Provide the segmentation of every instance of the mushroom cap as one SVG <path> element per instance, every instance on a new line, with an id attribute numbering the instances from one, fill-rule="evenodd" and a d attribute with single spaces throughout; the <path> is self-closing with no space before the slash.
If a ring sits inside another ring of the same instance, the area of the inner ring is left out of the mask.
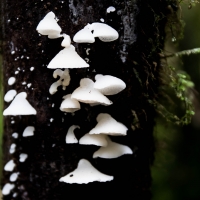
<path id="1" fill-rule="evenodd" d="M 91 134 L 103 134 L 116 136 L 121 135 L 121 136 L 125 136 L 128 129 L 126 126 L 119 122 L 118 122 L 108 114 L 106 113 L 100 113 L 97 117 L 97 122 L 98 122 L 96 126 L 88 133 Z"/>
<path id="2" fill-rule="evenodd" d="M 81 159 L 78 164 L 78 166 L 76 169 L 65 176 L 60 178 L 59 182 L 64 182 L 72 184 L 72 183 L 83 184 L 87 184 L 87 183 L 96 181 L 100 182 L 104 182 L 113 180 L 114 177 L 112 176 L 106 175 L 100 172 L 95 168 L 93 167 L 89 161 L 85 159 Z"/>
<path id="3" fill-rule="evenodd" d="M 17 94 L 16 90 L 13 89 L 8 91 L 7 92 L 4 97 L 4 101 L 9 102 L 13 100 L 13 99 L 16 95 Z"/>
<path id="4" fill-rule="evenodd" d="M 9 115 L 36 115 L 37 112 L 36 111 L 30 104 L 27 100 L 26 97 L 27 97 L 27 93 L 26 92 L 22 92 L 18 94 L 17 94 L 14 99 L 9 106 L 9 107 L 4 110 L 3 114 L 4 116 Z"/>
<path id="5" fill-rule="evenodd" d="M 89 27 L 90 25 L 90 23 L 88 27 L 88 25 L 86 26 L 82 29 L 76 33 L 73 39 L 74 42 L 81 43 L 94 43 L 95 41 L 95 39 Z"/>
<path id="6" fill-rule="evenodd" d="M 110 75 L 103 75 L 105 76 L 97 74 L 95 77 L 96 82 L 94 84 L 94 88 L 98 90 L 103 94 L 106 95 L 112 95 L 116 94 L 120 92 L 126 88 L 126 84 L 120 79 Z"/>
<path id="7" fill-rule="evenodd" d="M 104 105 L 111 105 L 112 103 L 111 101 L 97 90 L 93 88 L 94 83 L 91 79 L 87 78 L 83 78 L 85 79 L 81 79 L 80 83 L 80 87 L 77 88 L 72 94 L 71 98 L 79 101 L 84 103 L 88 103 L 92 104 L 97 103 Z"/>
<path id="8" fill-rule="evenodd" d="M 73 125 L 69 127 L 66 137 L 66 142 L 67 144 L 78 143 L 78 141 L 74 133 L 74 130 L 77 128 L 81 129 L 80 128 L 80 127 L 76 125 Z"/>
<path id="9" fill-rule="evenodd" d="M 80 109 L 81 108 L 80 104 L 76 99 L 72 99 L 71 96 L 71 94 L 69 94 L 63 97 L 64 99 L 62 103 L 61 102 L 60 110 L 64 112 L 67 112 L 72 113 Z"/>
<path id="10" fill-rule="evenodd" d="M 44 35 L 48 35 L 49 39 L 50 37 L 51 39 L 60 37 L 60 32 L 62 31 L 60 26 L 58 25 L 56 20 L 55 15 L 53 12 L 49 12 L 39 23 L 36 29 L 40 34 Z"/>
<path id="11" fill-rule="evenodd" d="M 8 161 L 4 167 L 4 170 L 7 171 L 13 171 L 13 170 L 16 165 L 13 160 L 10 160 L 9 163 Z"/>
<path id="12" fill-rule="evenodd" d="M 31 126 L 27 126 L 24 130 L 22 136 L 25 137 L 33 136 L 34 135 L 35 127 Z"/>
<path id="13" fill-rule="evenodd" d="M 96 22 L 91 24 L 91 29 L 94 31 L 93 34 L 94 37 L 99 37 L 100 40 L 104 42 L 110 42 L 115 40 L 118 39 L 119 35 L 117 31 L 108 25 L 103 23 Z"/>
<path id="14" fill-rule="evenodd" d="M 103 146 L 107 146 L 107 144 L 106 135 L 100 135 L 102 134 L 96 135 L 91 135 L 88 133 L 86 134 L 79 140 L 79 144 L 86 145 L 90 145 Z"/>
<path id="15" fill-rule="evenodd" d="M 116 143 L 116 142 L 111 141 L 111 140 L 108 136 L 107 138 L 107 145 L 108 146 L 102 147 L 93 154 L 93 158 L 97 158 L 97 157 L 109 159 L 113 158 L 117 158 L 125 154 L 133 154 L 133 152 L 128 146 Z"/>
<path id="16" fill-rule="evenodd" d="M 70 47 L 65 48 L 58 53 L 50 62 L 47 67 L 48 68 L 54 69 L 59 68 L 78 68 L 89 67 L 89 65 L 79 56 L 75 50 L 75 47 L 72 45 L 70 45 Z"/>
<path id="17" fill-rule="evenodd" d="M 7 183 L 3 186 L 2 190 L 2 194 L 5 195 L 9 195 L 11 190 L 16 186 L 13 184 Z"/>

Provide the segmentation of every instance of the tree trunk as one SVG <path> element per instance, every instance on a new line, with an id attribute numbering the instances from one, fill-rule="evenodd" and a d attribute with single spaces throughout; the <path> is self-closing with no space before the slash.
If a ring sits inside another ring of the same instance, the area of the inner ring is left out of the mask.
<path id="1" fill-rule="evenodd" d="M 168 11 L 168 0 L 134 0 L 130 1 L 104 0 L 94 0 L 38 1 L 28 0 L 24 1 L 2 0 L 3 22 L 3 57 L 4 85 L 5 91 L 15 89 L 18 93 L 23 91 L 27 92 L 27 100 L 37 111 L 37 115 L 21 116 L 8 116 L 4 118 L 4 136 L 3 140 L 4 164 L 13 159 L 16 165 L 13 172 L 3 171 L 3 185 L 9 182 L 10 175 L 14 172 L 20 172 L 18 178 L 14 183 L 16 187 L 3 199 L 44 200 L 61 200 L 69 197 L 93 199 L 97 196 L 104 199 L 115 198 L 146 200 L 151 199 L 150 188 L 151 184 L 150 165 L 153 160 L 154 146 L 153 133 L 155 109 L 149 102 L 157 97 L 159 82 L 160 61 L 159 54 L 163 47 L 165 36 L 166 15 Z M 45 36 L 39 36 L 36 30 L 38 23 L 49 11 L 53 11 L 59 19 L 58 23 L 64 32 L 72 37 L 88 23 L 99 22 L 102 17 L 107 24 L 116 29 L 120 35 L 119 39 L 113 42 L 105 43 L 96 38 L 95 44 L 83 44 L 73 43 L 79 55 L 83 58 L 89 58 L 90 68 L 70 69 L 71 82 L 64 92 L 60 87 L 57 93 L 53 95 L 49 95 L 49 87 L 55 80 L 53 76 L 53 70 L 46 67 L 52 58 L 62 49 L 61 45 L 62 39 L 49 39 Z M 78 140 L 96 125 L 96 118 L 99 113 L 108 113 L 114 118 L 128 127 L 127 137 L 113 137 L 112 140 L 129 146 L 133 151 L 133 155 L 124 155 L 115 159 L 92 158 L 93 154 L 99 147 L 74 144 L 65 144 L 65 138 L 68 128 L 72 125 L 77 125 L 81 128 L 75 131 Z M 63 95 L 70 93 L 79 86 L 80 79 L 87 77 L 93 79 L 96 74 L 112 75 L 122 79 L 126 84 L 126 89 L 120 93 L 109 97 L 114 103 L 110 106 L 96 106 L 92 107 L 87 104 L 81 104 L 81 109 L 73 114 L 65 114 L 59 110 Z M 87 159 L 96 168 L 103 173 L 114 176 L 114 180 L 109 182 L 95 182 L 87 184 L 70 184 L 59 182 L 60 178 L 77 168 L 78 161 L 83 158 Z M 22 133 L 27 126 L 35 126 L 35 134 L 31 137 L 22 137 Z M 28 154 L 27 160 L 23 163 L 19 162 L 19 156 L 22 152 Z M 13 142 L 17 145 L 15 153 L 10 155 L 9 148 Z M 16 78 L 16 82 L 13 86 L 8 85 L 8 80 L 11 76 Z M 106 9 L 111 5 L 116 8 L 116 12 L 106 13 Z M 14 132 L 20 133 L 18 139 L 11 137 Z M 86 48 L 90 48 L 89 55 L 86 54 Z M 35 67 L 33 71 L 29 71 L 31 67 Z M 26 86 L 31 83 L 31 88 Z M 5 103 L 5 108 L 10 104 Z M 50 122 L 51 117 L 55 120 Z M 26 85 L 21 84 L 26 81 Z"/>

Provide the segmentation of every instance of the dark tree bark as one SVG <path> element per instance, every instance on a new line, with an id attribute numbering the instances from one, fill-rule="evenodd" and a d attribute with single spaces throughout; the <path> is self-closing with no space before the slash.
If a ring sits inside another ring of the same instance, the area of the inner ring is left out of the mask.
<path id="1" fill-rule="evenodd" d="M 130 1 L 104 0 L 95 0 L 37 1 L 27 0 L 23 1 L 3 0 L 2 4 L 3 44 L 3 57 L 4 85 L 5 91 L 15 89 L 18 93 L 24 91 L 28 94 L 27 98 L 30 103 L 37 111 L 37 116 L 9 116 L 4 118 L 4 164 L 13 159 L 16 164 L 14 171 L 20 173 L 13 190 L 3 199 L 44 200 L 59 200 L 69 198 L 81 198 L 93 199 L 97 197 L 104 198 L 142 199 L 146 200 L 151 199 L 150 188 L 151 184 L 150 165 L 153 160 L 154 144 L 153 133 L 155 109 L 149 102 L 155 99 L 158 93 L 160 64 L 159 54 L 163 48 L 169 1 L 165 0 L 134 0 Z M 104 18 L 105 22 L 117 30 L 120 36 L 118 40 L 108 43 L 104 43 L 97 39 L 94 44 L 81 44 L 73 43 L 77 51 L 82 58 L 89 58 L 90 67 L 86 69 L 70 69 L 71 83 L 64 92 L 60 87 L 55 95 L 49 95 L 49 87 L 56 80 L 52 78 L 53 70 L 46 67 L 49 62 L 61 49 L 61 39 L 50 40 L 45 36 L 39 36 L 36 30 L 37 23 L 50 11 L 54 11 L 59 20 L 59 24 L 64 32 L 73 38 L 74 34 L 88 23 L 99 22 L 100 18 Z M 133 155 L 125 155 L 115 159 L 93 159 L 92 154 L 98 147 L 64 143 L 68 128 L 72 125 L 80 125 L 80 130 L 74 131 L 78 139 L 94 127 L 96 123 L 96 116 L 100 113 L 108 113 L 128 127 L 128 133 L 126 137 L 113 137 L 114 141 L 127 145 L 134 151 Z M 117 95 L 109 97 L 114 103 L 110 106 L 99 106 L 91 107 L 86 104 L 81 104 L 82 109 L 73 115 L 69 114 L 65 115 L 59 108 L 64 95 L 70 93 L 79 86 L 80 79 L 87 77 L 94 79 L 95 74 L 100 74 L 112 75 L 121 78 L 127 85 L 126 89 Z M 88 159 L 97 169 L 103 173 L 114 176 L 114 181 L 103 183 L 96 182 L 82 185 L 61 183 L 59 179 L 76 168 L 78 161 L 83 158 Z M 22 138 L 22 132 L 28 126 L 34 126 L 36 130 L 33 137 Z M 19 153 L 28 153 L 28 159 L 23 163 L 19 162 Z M 7 81 L 10 76 L 16 77 L 16 83 L 12 86 L 8 86 Z M 8 150 L 13 142 L 17 144 L 16 152 L 11 155 Z M 4 171 L 3 184 L 8 183 L 11 173 Z M 105 9 L 111 5 L 115 7 L 117 11 L 107 14 Z M 13 132 L 19 133 L 19 138 L 15 139 L 11 136 Z M 21 82 L 32 83 L 31 89 Z M 88 57 L 85 50 L 88 46 L 91 50 Z M 11 198 L 14 193 L 18 194 L 16 198 Z M 35 71 L 30 71 L 30 67 L 34 67 Z M 50 124 L 50 118 L 55 120 Z M 15 74 L 19 67 L 19 73 Z M 10 53 L 15 50 L 15 54 Z M 5 103 L 5 108 L 9 105 Z M 14 125 L 10 122 L 14 120 Z"/>

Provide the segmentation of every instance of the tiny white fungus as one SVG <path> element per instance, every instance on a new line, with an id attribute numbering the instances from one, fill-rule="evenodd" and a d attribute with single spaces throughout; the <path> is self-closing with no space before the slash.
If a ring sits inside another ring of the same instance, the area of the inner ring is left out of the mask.
<path id="1" fill-rule="evenodd" d="M 17 93 L 16 90 L 12 89 L 13 90 L 10 90 L 6 93 L 4 97 L 4 101 L 8 102 L 12 101 L 14 97 L 15 97 Z"/>
<path id="2" fill-rule="evenodd" d="M 30 71 L 33 71 L 34 69 L 34 67 L 32 67 L 31 66 Z"/>
<path id="3" fill-rule="evenodd" d="M 71 39 L 69 35 L 64 34 L 62 35 L 64 38 L 61 44 L 62 47 L 67 47 L 65 48 L 70 47 L 71 43 Z"/>
<path id="4" fill-rule="evenodd" d="M 13 160 L 11 160 L 8 162 L 7 163 L 4 167 L 5 172 L 6 171 L 11 171 L 9 172 L 13 171 L 14 168 L 16 164 L 15 164 Z"/>
<path id="5" fill-rule="evenodd" d="M 12 143 L 14 144 L 11 144 L 9 151 L 11 155 L 12 154 L 15 152 L 16 148 L 16 144 Z"/>
<path id="6" fill-rule="evenodd" d="M 10 77 L 8 80 L 8 85 L 12 85 L 16 82 L 16 78 L 14 77 Z"/>
<path id="7" fill-rule="evenodd" d="M 30 88 L 32 84 L 30 82 L 29 84 L 28 82 L 27 87 Z"/>
<path id="8" fill-rule="evenodd" d="M 52 118 L 51 117 L 50 122 L 53 122 L 55 120 Z"/>
<path id="9" fill-rule="evenodd" d="M 107 13 L 114 12 L 116 10 L 115 7 L 111 6 L 107 8 Z"/>
<path id="10" fill-rule="evenodd" d="M 5 195 L 9 195 L 11 191 L 15 186 L 14 184 L 6 183 L 3 188 L 2 190 L 2 194 Z"/>
<path id="11" fill-rule="evenodd" d="M 18 132 L 17 134 L 16 132 L 12 134 L 12 137 L 16 139 L 18 138 Z"/>
<path id="12" fill-rule="evenodd" d="M 22 81 L 22 85 L 26 85 L 26 84 L 25 80 L 23 83 Z"/>
<path id="13" fill-rule="evenodd" d="M 25 128 L 22 135 L 24 137 L 33 136 L 34 134 L 35 128 L 33 126 L 29 126 Z"/>
<path id="14" fill-rule="evenodd" d="M 25 162 L 25 161 L 28 157 L 28 155 L 24 153 L 21 153 L 19 156 L 19 161 L 21 162 Z"/>
<path id="15" fill-rule="evenodd" d="M 66 140 L 65 140 L 67 144 L 78 143 L 78 141 L 74 133 L 74 131 L 76 128 L 80 129 L 80 127 L 76 125 L 71 125 L 73 126 L 70 126 L 66 135 Z"/>
<path id="16" fill-rule="evenodd" d="M 16 172 L 11 174 L 9 179 L 10 179 L 11 182 L 15 182 L 17 180 L 19 173 L 20 172 Z"/>
<path id="17" fill-rule="evenodd" d="M 112 176 L 106 175 L 100 172 L 95 168 L 93 167 L 89 161 L 85 159 L 81 159 L 78 164 L 78 165 L 76 169 L 65 176 L 59 179 L 61 180 L 58 181 L 63 182 L 69 183 L 71 184 L 75 183 L 80 184 L 87 184 L 91 182 L 97 181 L 100 182 L 104 182 L 113 180 L 114 177 Z"/>
<path id="18" fill-rule="evenodd" d="M 106 21 L 102 18 L 99 20 L 102 22 Z"/>

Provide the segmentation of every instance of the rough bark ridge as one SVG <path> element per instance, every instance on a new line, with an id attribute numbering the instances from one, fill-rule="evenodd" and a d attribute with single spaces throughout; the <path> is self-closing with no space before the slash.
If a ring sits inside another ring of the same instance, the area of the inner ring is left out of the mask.
<path id="1" fill-rule="evenodd" d="M 153 159 L 154 144 L 152 135 L 154 123 L 155 110 L 148 102 L 157 96 L 157 92 L 160 64 L 158 54 L 163 47 L 165 33 L 166 17 L 168 1 L 164 0 L 134 0 L 130 1 L 104 0 L 96 0 L 36 1 L 30 0 L 24 1 L 4 0 L 2 4 L 3 22 L 3 56 L 4 84 L 5 90 L 14 89 L 18 92 L 26 91 L 28 95 L 28 101 L 37 111 L 37 116 L 11 116 L 5 117 L 4 139 L 4 164 L 12 158 L 16 164 L 14 171 L 21 172 L 10 195 L 5 196 L 4 199 L 43 200 L 60 200 L 69 197 L 95 199 L 94 194 L 106 199 L 118 197 L 125 199 L 151 199 L 150 187 L 151 183 L 150 164 Z M 61 49 L 61 39 L 50 40 L 45 36 L 39 36 L 35 29 L 39 22 L 49 11 L 53 11 L 59 19 L 59 24 L 62 28 L 63 32 L 69 34 L 72 38 L 74 34 L 88 23 L 99 22 L 100 18 L 104 18 L 105 22 L 116 29 L 121 37 L 116 41 L 108 43 L 100 42 L 97 38 L 95 44 L 73 44 L 82 58 L 89 58 L 90 69 L 70 69 L 71 81 L 65 92 L 60 88 L 56 94 L 50 95 L 48 91 L 51 84 L 55 81 L 52 76 L 53 71 L 45 67 L 50 61 Z M 103 112 L 108 113 L 128 127 L 128 135 L 124 137 L 113 137 L 114 141 L 128 145 L 134 151 L 134 155 L 126 155 L 116 159 L 92 159 L 92 154 L 99 147 L 65 144 L 65 138 L 68 128 L 73 124 L 81 126 L 80 130 L 75 131 L 78 139 L 96 125 L 96 115 Z M 113 105 L 105 107 L 101 106 L 91 107 L 85 104 L 81 104 L 81 110 L 72 115 L 63 113 L 59 109 L 63 96 L 71 92 L 78 87 L 81 78 L 88 77 L 93 79 L 97 73 L 113 75 L 125 81 L 127 88 L 119 94 L 111 97 Z M 106 174 L 114 176 L 114 181 L 103 183 L 96 182 L 84 185 L 60 183 L 59 178 L 74 170 L 81 158 L 87 159 L 100 171 Z M 34 137 L 22 138 L 22 133 L 26 126 L 32 126 L 36 129 Z M 28 159 L 23 163 L 19 162 L 19 153 L 28 153 Z M 8 86 L 7 81 L 10 76 L 16 77 L 16 83 L 12 86 Z M 11 155 L 8 150 L 13 142 L 17 144 L 16 152 Z M 3 184 L 9 182 L 10 172 L 4 172 Z M 107 14 L 105 9 L 111 5 L 115 7 L 117 11 Z M 13 132 L 19 133 L 19 138 L 15 139 L 11 136 Z M 21 82 L 32 83 L 31 89 Z M 85 51 L 89 46 L 90 50 L 88 56 Z M 17 197 L 13 198 L 13 193 L 18 193 Z M 34 67 L 35 71 L 30 71 L 30 67 Z M 50 118 L 55 120 L 50 124 Z M 19 67 L 19 73 L 15 74 Z M 10 53 L 15 50 L 15 54 Z M 10 122 L 14 120 L 14 125 Z"/>

